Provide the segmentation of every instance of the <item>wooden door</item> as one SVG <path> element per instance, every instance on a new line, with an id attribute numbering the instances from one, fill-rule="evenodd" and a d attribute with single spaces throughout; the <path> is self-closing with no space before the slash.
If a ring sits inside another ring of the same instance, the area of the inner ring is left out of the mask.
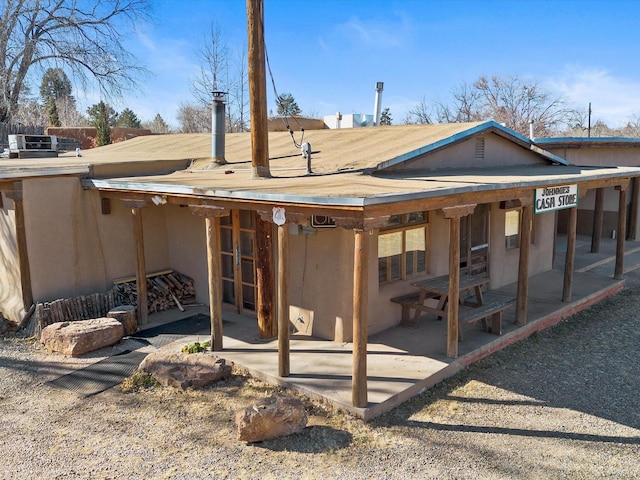
<path id="1" fill-rule="evenodd" d="M 246 310 L 255 311 L 257 294 L 256 289 L 255 256 L 255 219 L 254 212 L 242 210 L 232 210 L 231 215 L 221 218 L 220 225 L 220 237 L 222 264 L 223 302 L 234 305 L 239 314 Z"/>
<path id="2" fill-rule="evenodd" d="M 469 215 L 461 220 L 460 239 L 460 267 L 463 272 L 470 275 L 483 275 L 488 276 L 489 254 L 489 217 L 490 205 L 486 204 L 480 204 L 476 206 L 473 214 Z"/>

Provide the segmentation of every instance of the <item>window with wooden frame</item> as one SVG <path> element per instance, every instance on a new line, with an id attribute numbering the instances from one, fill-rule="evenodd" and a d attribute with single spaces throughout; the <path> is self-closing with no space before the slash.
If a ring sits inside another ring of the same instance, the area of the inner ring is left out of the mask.
<path id="1" fill-rule="evenodd" d="M 521 208 L 505 210 L 505 246 L 506 250 L 519 248 L 520 222 L 521 224 Z M 533 245 L 535 239 L 534 230 L 534 218 L 532 218 L 530 226 L 531 232 L 531 242 Z"/>
<path id="2" fill-rule="evenodd" d="M 412 213 L 392 216 L 386 227 L 380 230 L 378 236 L 378 256 L 379 282 L 384 283 L 407 278 L 419 274 L 427 272 L 427 250 L 428 228 L 428 217 L 427 212 L 414 212 Z"/>

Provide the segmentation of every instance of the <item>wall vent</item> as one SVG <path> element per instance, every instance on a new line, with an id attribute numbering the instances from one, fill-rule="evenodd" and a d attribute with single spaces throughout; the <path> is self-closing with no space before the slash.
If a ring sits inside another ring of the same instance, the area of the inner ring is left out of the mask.
<path id="1" fill-rule="evenodd" d="M 485 138 L 483 137 L 478 137 L 480 138 L 476 138 L 475 151 L 474 158 L 477 159 L 484 159 L 485 153 Z"/>

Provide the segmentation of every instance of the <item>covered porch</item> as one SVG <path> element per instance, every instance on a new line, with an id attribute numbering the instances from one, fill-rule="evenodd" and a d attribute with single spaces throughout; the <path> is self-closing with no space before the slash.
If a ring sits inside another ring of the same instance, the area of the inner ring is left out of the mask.
<path id="1" fill-rule="evenodd" d="M 483 331 L 479 325 L 463 325 L 464 341 L 459 342 L 459 358 L 448 358 L 447 353 L 447 321 L 437 321 L 434 315 L 423 315 L 416 330 L 397 326 L 368 337 L 366 354 L 368 403 L 366 407 L 354 407 L 352 401 L 353 343 L 339 343 L 292 333 L 290 344 L 290 375 L 285 377 L 280 376 L 278 370 L 278 339 L 267 341 L 258 338 L 254 322 L 233 312 L 224 310 L 224 351 L 217 353 L 227 360 L 246 368 L 253 376 L 317 397 L 321 397 L 361 418 L 371 419 L 385 412 L 491 353 L 527 337 L 537 331 L 550 327 L 565 318 L 621 290 L 626 285 L 640 283 L 640 242 L 625 242 L 625 280 L 614 280 L 616 240 L 602 239 L 600 253 L 590 253 L 591 237 L 577 237 L 574 264 L 573 293 L 571 301 L 562 301 L 564 276 L 563 253 L 566 249 L 566 238 L 558 237 L 556 263 L 554 270 L 532 276 L 529 280 L 528 321 L 524 326 L 515 324 L 516 308 L 505 311 L 502 336 L 497 336 Z M 494 294 L 512 297 L 517 293 L 517 282 L 496 290 L 491 290 Z M 191 337 L 165 348 L 180 348 Z M 202 335 L 191 338 L 203 340 Z M 159 318 L 150 318 L 153 324 Z"/>

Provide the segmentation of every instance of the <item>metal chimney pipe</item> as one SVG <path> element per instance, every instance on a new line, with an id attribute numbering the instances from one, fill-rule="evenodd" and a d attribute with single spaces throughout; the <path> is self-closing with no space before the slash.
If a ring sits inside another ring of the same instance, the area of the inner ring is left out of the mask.
<path id="1" fill-rule="evenodd" d="M 383 82 L 376 82 L 376 93 L 374 109 L 374 126 L 378 126 L 380 122 L 381 110 L 382 95 L 383 87 Z"/>
<path id="2" fill-rule="evenodd" d="M 530 120 L 529 125 L 529 129 L 530 139 L 533 140 L 534 140 L 534 120 Z"/>
<path id="3" fill-rule="evenodd" d="M 212 147 L 211 154 L 214 163 L 221 165 L 226 164 L 225 155 L 225 92 L 219 91 L 213 91 L 212 115 Z"/>

